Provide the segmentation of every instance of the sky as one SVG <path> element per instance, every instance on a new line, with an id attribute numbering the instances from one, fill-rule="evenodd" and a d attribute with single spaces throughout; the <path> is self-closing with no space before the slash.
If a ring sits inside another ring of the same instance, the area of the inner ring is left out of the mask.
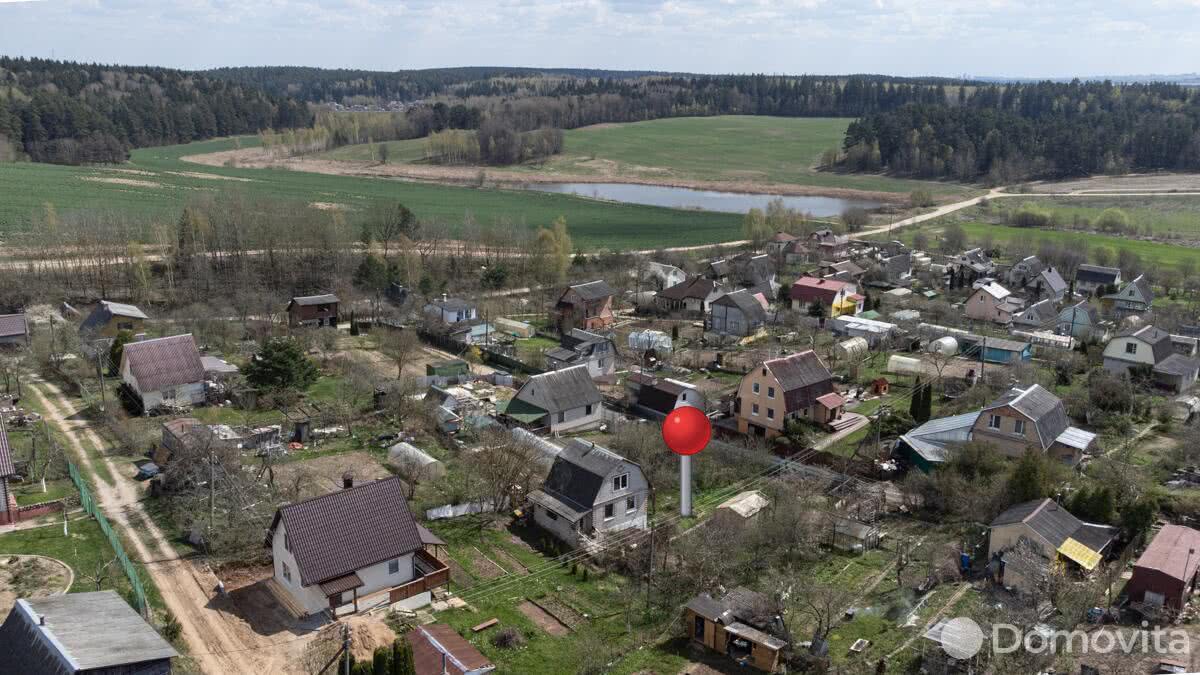
<path id="1" fill-rule="evenodd" d="M 721 73 L 878 73 L 896 75 L 1051 77 L 1193 73 L 1200 70 L 1200 0 L 1104 0 L 1100 2 L 1011 0 L 513 0 L 0 0 L 0 54 L 194 69 L 243 65 L 295 65 L 386 70 L 473 65 L 569 67 Z"/>

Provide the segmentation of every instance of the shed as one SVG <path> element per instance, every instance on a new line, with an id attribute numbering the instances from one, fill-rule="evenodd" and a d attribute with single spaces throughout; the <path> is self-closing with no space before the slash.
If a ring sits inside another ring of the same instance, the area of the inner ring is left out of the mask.
<path id="1" fill-rule="evenodd" d="M 1134 565 L 1132 575 L 1124 591 L 1131 601 L 1178 611 L 1185 603 L 1195 587 L 1197 570 L 1200 565 L 1200 532 L 1191 528 L 1167 523 L 1158 533 Z"/>
<path id="2" fill-rule="evenodd" d="M 429 480 L 439 478 L 445 475 L 445 467 L 440 461 L 414 446 L 406 442 L 399 442 L 389 448 L 388 455 L 388 463 L 399 470 L 407 478 L 411 480 Z"/>
<path id="3" fill-rule="evenodd" d="M 872 394 L 879 396 L 887 396 L 890 390 L 890 383 L 885 377 L 879 377 L 872 382 L 871 387 Z"/>

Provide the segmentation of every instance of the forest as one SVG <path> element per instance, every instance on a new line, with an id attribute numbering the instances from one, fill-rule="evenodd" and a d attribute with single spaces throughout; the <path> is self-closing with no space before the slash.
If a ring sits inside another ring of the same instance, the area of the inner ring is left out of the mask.
<path id="1" fill-rule="evenodd" d="M 1037 178 L 1052 178 L 1151 170 L 1200 171 L 1200 90 L 1168 83 L 1114 85 L 1108 82 L 1084 82 L 992 85 L 969 92 L 962 88 L 956 101 L 939 104 L 909 103 L 890 111 L 880 110 L 866 115 L 848 126 L 841 165 L 855 171 L 886 171 L 899 175 L 926 178 L 951 178 L 964 181 L 983 179 L 994 184 Z"/>
<path id="2" fill-rule="evenodd" d="M 34 161 L 64 164 L 110 163 L 127 160 L 129 148 L 174 144 L 236 134 L 255 133 L 261 129 L 305 127 L 314 119 L 306 104 L 293 99 L 273 96 L 254 88 L 193 73 L 165 68 L 113 66 L 35 59 L 0 57 L 0 161 L 11 161 L 25 156 Z"/>

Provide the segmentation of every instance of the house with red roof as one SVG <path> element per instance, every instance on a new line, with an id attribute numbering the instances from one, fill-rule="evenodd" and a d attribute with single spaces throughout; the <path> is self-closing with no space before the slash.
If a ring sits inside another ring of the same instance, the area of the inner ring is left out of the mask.
<path id="1" fill-rule="evenodd" d="M 148 412 L 161 405 L 200 405 L 206 401 L 204 385 L 205 373 L 199 352 L 191 334 L 173 336 L 129 343 L 123 347 L 119 371 L 121 378 L 131 393 L 139 398 L 143 412 Z"/>
<path id="2" fill-rule="evenodd" d="M 863 311 L 864 296 L 858 294 L 856 283 L 837 279 L 806 276 L 798 279 L 793 283 L 790 292 L 792 308 L 796 310 L 805 311 L 814 303 L 818 303 L 825 308 L 826 316 L 831 318 L 846 314 L 852 315 Z"/>
<path id="3" fill-rule="evenodd" d="M 449 567 L 425 550 L 426 545 L 436 545 L 435 536 L 417 524 L 407 505 L 401 481 L 397 476 L 354 486 L 352 474 L 346 474 L 342 490 L 279 507 L 265 538 L 265 546 L 272 551 L 274 580 L 307 615 L 329 611 L 333 616 L 388 602 L 410 610 L 430 603 L 432 590 L 449 582 Z"/>
<path id="4" fill-rule="evenodd" d="M 416 675 L 483 675 L 495 671 L 496 667 L 476 648 L 450 626 L 446 624 L 428 624 L 416 627 L 405 634 L 404 638 L 411 646 L 413 653 L 413 663 Z"/>
<path id="5" fill-rule="evenodd" d="M 1125 593 L 1131 602 L 1178 611 L 1183 608 L 1195 587 L 1198 569 L 1200 565 L 1200 530 L 1167 523 L 1158 533 L 1134 565 L 1133 572 L 1125 588 Z"/>

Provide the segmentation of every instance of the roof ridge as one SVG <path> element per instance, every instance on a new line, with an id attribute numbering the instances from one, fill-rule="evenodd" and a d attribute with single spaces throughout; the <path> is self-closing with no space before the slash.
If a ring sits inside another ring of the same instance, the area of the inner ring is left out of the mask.
<path id="1" fill-rule="evenodd" d="M 1027 523 L 1035 516 L 1045 509 L 1048 503 L 1054 503 L 1056 507 L 1058 505 L 1048 497 L 1043 499 L 1042 502 L 1029 514 L 1024 518 L 1020 522 Z"/>
<path id="2" fill-rule="evenodd" d="M 377 485 L 389 481 L 399 481 L 399 476 L 390 476 L 390 477 L 374 480 L 347 488 L 344 488 L 294 502 L 292 502 L 279 506 L 280 511 L 294 507 L 341 495 L 352 492 L 359 489 Z"/>
<path id="3" fill-rule="evenodd" d="M 193 333 L 185 333 L 176 335 L 153 338 L 127 343 L 124 347 L 137 347 L 137 346 L 166 340 L 186 337 L 193 338 Z"/>

